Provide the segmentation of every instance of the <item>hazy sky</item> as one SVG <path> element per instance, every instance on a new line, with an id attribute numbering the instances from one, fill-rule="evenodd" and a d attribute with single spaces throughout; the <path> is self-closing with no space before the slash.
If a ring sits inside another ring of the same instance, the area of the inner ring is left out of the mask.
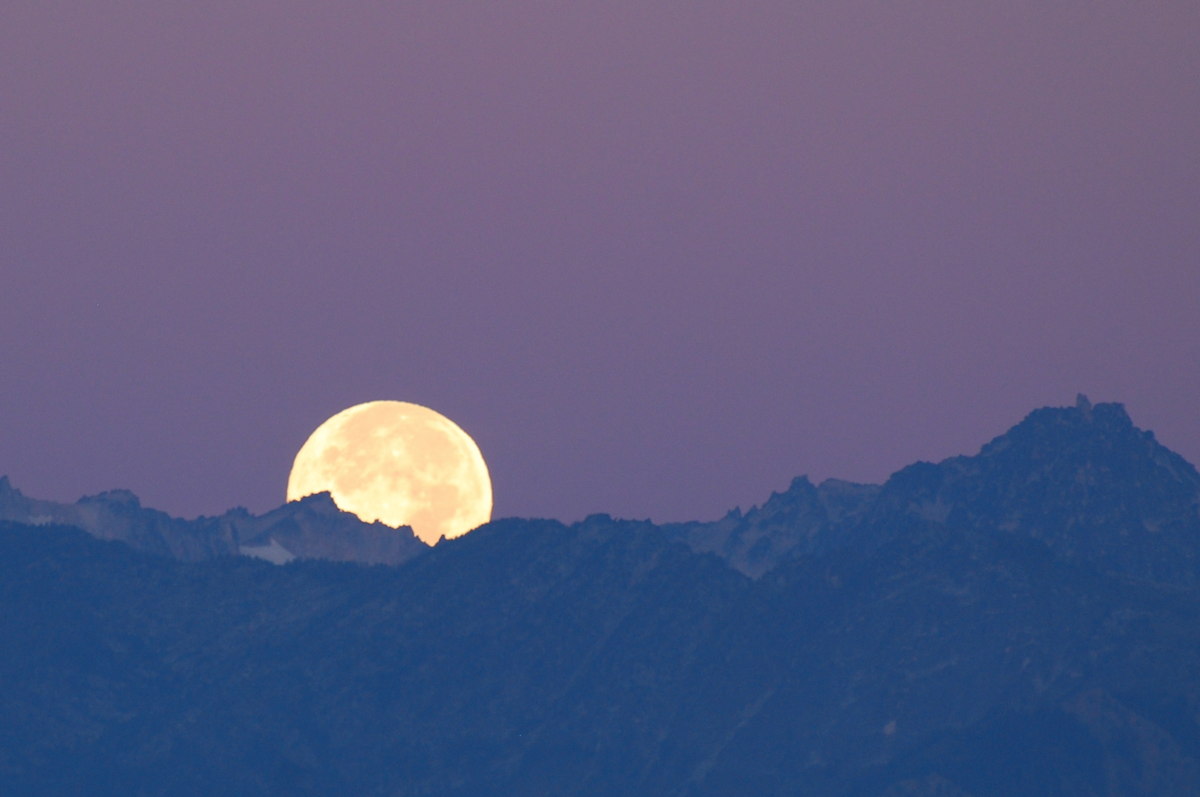
<path id="1" fill-rule="evenodd" d="M 706 519 L 762 500 L 800 474 L 877 481 L 909 462 L 972 452 L 1039 405 L 1072 403 L 1076 393 L 1125 402 L 1135 421 L 1195 463 L 1200 457 L 1200 9 L 1195 2 L 596 2 L 65 2 L 4 0 L 0 17 L 0 470 L 29 495 L 65 500 L 119 486 L 176 515 L 216 514 L 238 504 L 260 512 L 282 502 L 291 458 L 317 424 L 343 407 L 380 397 L 425 403 L 456 420 L 477 440 L 492 468 L 497 514 L 577 518 L 594 511 L 659 520 Z"/>

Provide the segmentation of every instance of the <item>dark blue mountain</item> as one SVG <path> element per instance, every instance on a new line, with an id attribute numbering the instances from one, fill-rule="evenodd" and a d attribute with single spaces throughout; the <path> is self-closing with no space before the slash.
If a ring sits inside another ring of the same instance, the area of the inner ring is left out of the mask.
<path id="1" fill-rule="evenodd" d="M 1194 468 L 1132 425 L 1122 407 L 1081 401 L 1075 407 L 1038 410 L 976 455 L 905 468 L 880 487 L 799 480 L 762 506 L 709 524 L 655 525 L 596 516 L 569 527 L 553 521 L 502 520 L 389 566 L 306 559 L 279 565 L 229 554 L 184 561 L 57 525 L 7 522 L 0 531 L 0 781 L 10 794 L 49 794 L 728 795 L 1190 795 L 1200 793 L 1200 592 L 1197 565 L 1200 483 Z"/>

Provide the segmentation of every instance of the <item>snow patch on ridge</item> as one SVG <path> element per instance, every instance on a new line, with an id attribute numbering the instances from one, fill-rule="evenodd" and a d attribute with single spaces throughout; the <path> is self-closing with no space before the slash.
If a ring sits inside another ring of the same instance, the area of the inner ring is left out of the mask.
<path id="1" fill-rule="evenodd" d="M 269 545 L 239 545 L 239 553 L 256 558 L 262 559 L 277 565 L 285 564 L 295 559 L 295 555 L 277 542 L 274 538 L 270 538 Z"/>

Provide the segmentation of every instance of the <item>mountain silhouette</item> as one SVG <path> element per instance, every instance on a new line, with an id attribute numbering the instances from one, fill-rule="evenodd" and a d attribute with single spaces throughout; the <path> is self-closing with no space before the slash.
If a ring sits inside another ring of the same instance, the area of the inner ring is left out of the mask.
<path id="1" fill-rule="evenodd" d="M 422 553 L 427 547 L 415 537 L 410 528 L 395 529 L 379 523 L 365 523 L 351 513 L 341 511 L 326 491 L 286 504 L 262 516 L 255 516 L 243 509 L 233 509 L 220 516 L 183 520 L 143 506 L 137 497 L 127 490 L 114 490 L 82 498 L 72 505 L 26 498 L 6 477 L 0 477 L 0 519 L 32 525 L 58 524 L 78 527 L 101 539 L 121 541 L 138 550 L 190 561 L 237 555 L 255 556 L 279 564 L 298 558 L 311 558 L 379 564 L 398 564 Z"/>
<path id="2" fill-rule="evenodd" d="M 239 510 L 216 519 L 176 521 L 143 508 L 128 493 L 110 493 L 72 505 L 39 505 L 0 482 L 0 762 L 0 779 L 11 793 L 520 795 L 1189 795 L 1200 793 L 1200 479 L 1192 466 L 1134 426 L 1121 406 L 1081 399 L 1072 407 L 1039 409 L 973 456 L 909 466 L 878 486 L 799 479 L 760 506 L 708 523 L 658 525 L 596 515 L 572 526 L 549 520 L 500 519 L 456 540 L 404 550 L 398 564 L 363 564 L 371 547 L 325 497 L 311 498 L 255 518 Z M 319 558 L 321 530 L 328 525 L 332 557 Z"/>

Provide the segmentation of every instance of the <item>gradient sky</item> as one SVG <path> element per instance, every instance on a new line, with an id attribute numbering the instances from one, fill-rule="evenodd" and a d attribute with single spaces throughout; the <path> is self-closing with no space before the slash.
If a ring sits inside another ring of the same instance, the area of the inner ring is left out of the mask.
<path id="1" fill-rule="evenodd" d="M 493 473 L 497 514 L 575 519 L 594 511 L 659 520 L 708 519 L 763 500 L 799 474 L 878 482 L 907 463 L 973 452 L 1038 406 L 1072 404 L 1076 393 L 1125 402 L 1135 421 L 1195 463 L 1200 454 L 1200 9 L 1193 0 L 1170 2 L 515 2 L 502 3 L 70 2 L 4 0 L 0 17 L 0 466 L 27 495 L 64 501 L 118 486 L 175 515 L 217 514 L 237 504 L 262 512 L 282 502 L 292 457 L 319 422 L 351 404 L 384 397 L 427 404 L 457 421 L 479 442 Z"/>

